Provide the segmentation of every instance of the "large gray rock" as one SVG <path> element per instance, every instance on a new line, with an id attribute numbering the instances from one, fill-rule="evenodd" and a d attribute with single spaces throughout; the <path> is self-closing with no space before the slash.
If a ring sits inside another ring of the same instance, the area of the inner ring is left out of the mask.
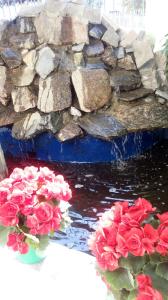
<path id="1" fill-rule="evenodd" d="M 24 86 L 28 86 L 33 82 L 35 75 L 35 71 L 32 69 L 26 66 L 20 66 L 19 68 L 11 70 L 11 79 L 14 85 L 20 87 Z"/>
<path id="2" fill-rule="evenodd" d="M 150 130 L 158 128 L 168 128 L 168 107 L 162 104 L 159 104 L 154 97 L 152 99 L 150 95 L 149 102 L 148 100 L 147 102 L 148 98 L 142 100 L 141 99 L 139 103 L 135 102 L 126 103 L 122 102 L 118 103 L 119 104 L 114 106 L 116 107 L 112 107 L 108 113 L 108 114 L 113 116 L 117 118 L 127 129 L 129 132 L 133 132 L 143 130 Z"/>
<path id="3" fill-rule="evenodd" d="M 151 44 L 148 39 L 144 38 L 143 40 L 137 40 L 133 43 L 133 47 L 134 53 L 136 64 L 138 68 L 139 69 L 143 67 L 148 63 L 153 60 L 154 60 L 154 56 L 153 51 L 151 45 Z"/>
<path id="4" fill-rule="evenodd" d="M 156 90 L 155 94 L 159 97 L 164 99 L 167 100 L 168 100 L 168 91 Z"/>
<path id="5" fill-rule="evenodd" d="M 122 38 L 120 45 L 123 47 L 128 48 L 132 47 L 133 43 L 135 42 L 138 37 L 138 35 L 135 31 L 132 31 L 125 33 Z"/>
<path id="6" fill-rule="evenodd" d="M 133 71 L 119 70 L 115 70 L 117 71 L 112 71 L 111 76 L 111 86 L 117 90 L 118 91 L 126 91 L 133 90 L 141 86 L 141 79 L 138 73 Z"/>
<path id="7" fill-rule="evenodd" d="M 102 139 L 109 140 L 117 136 L 118 136 L 126 134 L 126 130 L 124 126 L 118 121 L 113 117 L 107 115 L 101 114 L 97 114 L 95 115 L 89 114 L 80 119 L 78 122 L 80 126 L 83 129 L 89 134 Z"/>
<path id="8" fill-rule="evenodd" d="M 82 135 L 83 133 L 83 132 L 79 126 L 75 123 L 73 121 L 69 123 L 61 129 L 57 136 L 59 140 L 63 142 L 69 140 L 76 138 Z"/>
<path id="9" fill-rule="evenodd" d="M 149 63 L 149 66 L 144 66 L 143 68 L 139 69 L 140 75 L 141 75 L 141 79 L 142 83 L 145 88 L 153 89 L 154 92 L 159 86 L 158 78 L 156 68 L 156 67 L 152 62 L 151 66 Z"/>
<path id="10" fill-rule="evenodd" d="M 39 85 L 39 91 L 37 108 L 43 112 L 48 113 L 54 111 L 58 111 L 62 110 L 71 106 L 72 99 L 70 85 L 70 75 L 66 72 L 60 72 L 56 73 L 44 80 L 40 78 Z"/>
<path id="11" fill-rule="evenodd" d="M 28 109 L 36 107 L 37 103 L 37 96 L 27 87 L 17 87 L 19 88 L 14 88 L 12 91 L 12 99 L 14 107 L 14 110 L 17 112 L 22 112 L 28 110 Z"/>
<path id="12" fill-rule="evenodd" d="M 41 114 L 41 113 L 37 111 L 35 112 L 31 112 L 27 114 L 21 119 L 18 121 L 14 123 L 12 130 L 12 136 L 18 139 L 29 139 L 42 132 L 46 131 L 50 131 L 54 133 L 55 134 L 58 130 L 59 132 L 62 122 L 62 118 L 60 114 L 58 113 L 45 114 Z"/>
<path id="13" fill-rule="evenodd" d="M 166 63 L 167 59 L 165 53 L 163 51 L 159 51 L 155 53 L 155 59 L 157 71 L 158 78 L 160 87 L 163 87 L 168 85 L 168 81 L 167 80 L 165 71 L 166 69 Z"/>
<path id="14" fill-rule="evenodd" d="M 102 39 L 106 44 L 114 47 L 118 47 L 119 41 L 119 37 L 117 33 L 115 31 L 113 27 L 108 27 L 106 32 L 104 34 L 102 38 Z"/>
<path id="15" fill-rule="evenodd" d="M 100 56 L 96 56 L 92 57 L 87 57 L 86 60 L 86 67 L 89 69 L 107 69 L 107 67 L 102 60 L 102 57 Z"/>
<path id="16" fill-rule="evenodd" d="M 22 61 L 22 57 L 20 53 L 19 52 L 14 50 L 15 49 L 8 48 L 6 48 L 0 52 L 0 54 L 3 60 L 8 67 L 9 68 L 11 69 L 16 68 L 21 65 Z"/>
<path id="17" fill-rule="evenodd" d="M 55 58 L 55 53 L 48 47 L 44 47 L 39 51 L 38 58 L 35 69 L 36 69 L 36 71 L 42 79 L 44 79 L 54 70 L 55 66 L 54 60 Z"/>
<path id="18" fill-rule="evenodd" d="M 105 50 L 101 58 L 102 58 L 102 61 L 107 65 L 113 68 L 115 68 L 117 65 L 117 59 L 112 47 L 109 47 L 105 48 Z"/>
<path id="19" fill-rule="evenodd" d="M 92 40 L 91 39 L 90 44 L 85 47 L 85 51 L 86 55 L 90 57 L 95 56 L 97 56 L 103 54 L 104 50 L 104 46 L 102 42 L 103 41 Z"/>
<path id="20" fill-rule="evenodd" d="M 0 102 L 4 105 L 6 105 L 8 102 L 8 97 L 7 92 L 5 87 L 7 76 L 6 71 L 7 71 L 5 66 L 0 66 Z"/>
<path id="21" fill-rule="evenodd" d="M 119 100 L 129 102 L 141 99 L 153 93 L 153 90 L 151 89 L 140 88 L 138 89 L 132 90 L 128 92 L 121 92 L 118 94 L 118 98 Z"/>
<path id="22" fill-rule="evenodd" d="M 114 49 L 115 57 L 116 55 L 117 59 L 123 59 L 125 56 L 125 52 L 124 48 L 120 46 L 120 47 Z"/>
<path id="23" fill-rule="evenodd" d="M 89 36 L 96 39 L 101 39 L 106 30 L 105 26 L 104 26 L 101 24 L 97 24 L 93 26 L 89 31 Z"/>
<path id="24" fill-rule="evenodd" d="M 80 19 L 74 16 L 73 17 L 67 16 L 63 17 L 59 15 L 54 17 L 48 17 L 45 12 L 42 12 L 38 18 L 36 18 L 35 23 L 36 28 L 38 37 L 40 43 L 45 43 L 57 45 L 76 44 L 84 43 L 88 43 L 88 23 L 85 19 Z"/>
<path id="25" fill-rule="evenodd" d="M 30 33 L 35 32 L 35 27 L 33 21 L 33 19 L 29 17 L 17 17 L 16 22 L 16 24 L 18 32 L 23 33 Z"/>
<path id="26" fill-rule="evenodd" d="M 95 110 L 96 110 L 102 107 L 110 100 L 111 94 L 111 90 L 109 77 L 107 72 L 103 69 L 86 69 L 82 68 L 84 69 L 79 69 L 73 72 L 72 75 L 72 80 L 78 99 L 81 110 L 88 112 Z"/>
<path id="27" fill-rule="evenodd" d="M 9 41 L 13 47 L 17 48 L 18 49 L 23 49 L 21 48 L 27 49 L 31 49 L 35 48 L 36 44 L 36 34 L 34 33 L 30 33 L 26 34 L 20 34 L 14 35 L 10 37 Z"/>
<path id="28" fill-rule="evenodd" d="M 14 111 L 13 106 L 14 105 L 10 104 L 7 106 L 6 107 L 0 103 L 0 126 L 5 126 L 13 124 L 13 123 L 16 119 L 18 116 L 18 114 Z"/>

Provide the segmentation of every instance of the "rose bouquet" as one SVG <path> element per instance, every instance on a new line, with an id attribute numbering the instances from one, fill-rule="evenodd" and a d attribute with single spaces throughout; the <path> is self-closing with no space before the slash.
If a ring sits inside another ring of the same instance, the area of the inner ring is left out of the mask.
<path id="1" fill-rule="evenodd" d="M 168 298 L 168 211 L 162 214 L 158 214 L 155 208 L 146 199 L 140 198 L 135 201 L 134 205 L 129 206 L 127 202 L 118 202 L 108 211 L 103 214 L 99 222 L 96 230 L 92 235 L 89 241 L 89 245 L 92 252 L 96 259 L 97 270 L 108 287 L 109 298 L 122 300 L 126 299 L 131 300 L 167 300 Z"/>
<path id="2" fill-rule="evenodd" d="M 69 220 L 67 212 L 69 206 L 68 201 L 71 197 L 71 191 L 67 182 L 65 182 L 63 176 L 59 175 L 56 176 L 53 171 L 49 170 L 47 167 L 39 168 L 31 166 L 23 169 L 15 168 L 10 176 L 0 182 L 0 244 L 6 244 L 15 251 L 25 254 L 32 248 L 42 250 L 47 246 L 50 236 L 54 234 L 54 232 L 62 228 Z"/>

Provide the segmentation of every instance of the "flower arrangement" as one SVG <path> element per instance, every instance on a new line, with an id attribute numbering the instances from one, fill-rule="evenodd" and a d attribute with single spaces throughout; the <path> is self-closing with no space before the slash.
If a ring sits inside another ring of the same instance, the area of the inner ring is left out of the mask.
<path id="1" fill-rule="evenodd" d="M 92 235 L 89 241 L 89 245 L 92 252 L 96 259 L 97 270 L 108 287 L 109 294 L 113 295 L 115 299 L 142 300 L 168 300 L 168 212 L 161 214 L 157 213 L 156 209 L 146 199 L 138 198 L 131 207 L 127 202 L 118 202 L 108 211 L 104 213 L 100 219 L 96 230 Z"/>
<path id="2" fill-rule="evenodd" d="M 30 166 L 23 169 L 15 168 L 9 177 L 0 182 L 0 244 L 6 244 L 15 251 L 19 251 L 22 255 L 28 253 L 30 247 L 35 249 L 44 250 L 47 245 L 49 240 L 49 236 L 53 235 L 55 231 L 60 229 L 70 221 L 67 212 L 69 206 L 68 202 L 72 195 L 71 191 L 67 182 L 65 182 L 62 175 L 55 175 L 54 172 L 45 167 L 41 168 Z"/>

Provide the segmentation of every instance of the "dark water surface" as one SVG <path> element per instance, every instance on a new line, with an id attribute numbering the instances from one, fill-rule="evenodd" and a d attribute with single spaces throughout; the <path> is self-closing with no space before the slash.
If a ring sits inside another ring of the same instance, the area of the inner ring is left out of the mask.
<path id="1" fill-rule="evenodd" d="M 54 238 L 58 242 L 75 249 L 86 252 L 88 251 L 87 240 L 90 234 L 94 229 L 99 216 L 105 211 L 110 208 L 114 201 L 122 201 L 126 200 L 132 202 L 139 196 L 144 197 L 149 200 L 162 211 L 168 210 L 168 140 L 157 145 L 140 157 L 135 159 L 131 159 L 126 162 L 120 161 L 116 163 L 108 164 L 79 164 L 41 163 L 31 159 L 23 161 L 13 160 L 8 160 L 8 166 L 10 171 L 15 167 L 24 167 L 27 165 L 45 165 L 52 169 L 57 173 L 63 174 L 65 178 L 69 183 L 72 189 L 73 195 L 71 203 L 70 215 L 73 221 L 70 227 L 63 234 L 57 233 Z"/>

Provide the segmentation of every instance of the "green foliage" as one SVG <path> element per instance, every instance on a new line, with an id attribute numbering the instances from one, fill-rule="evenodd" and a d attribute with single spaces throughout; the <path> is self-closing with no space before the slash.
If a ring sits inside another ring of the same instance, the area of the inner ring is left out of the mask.
<path id="1" fill-rule="evenodd" d="M 5 245 L 7 243 L 7 239 L 9 232 L 10 234 L 11 228 L 10 227 L 6 227 L 0 226 L 0 243 L 1 245 Z"/>
<path id="2" fill-rule="evenodd" d="M 135 285 L 134 279 L 131 273 L 128 269 L 123 268 L 119 268 L 111 272 L 107 271 L 103 273 L 103 275 L 106 279 L 106 280 L 110 286 L 112 290 L 120 290 L 125 289 L 129 291 L 133 289 L 134 289 Z"/>
<path id="3" fill-rule="evenodd" d="M 123 267 L 127 269 L 135 275 L 141 273 L 141 272 L 143 269 L 143 268 L 147 261 L 147 257 L 145 256 L 140 257 L 134 256 L 130 254 L 129 254 L 127 258 L 120 258 L 119 264 L 121 268 L 122 267 Z"/>

